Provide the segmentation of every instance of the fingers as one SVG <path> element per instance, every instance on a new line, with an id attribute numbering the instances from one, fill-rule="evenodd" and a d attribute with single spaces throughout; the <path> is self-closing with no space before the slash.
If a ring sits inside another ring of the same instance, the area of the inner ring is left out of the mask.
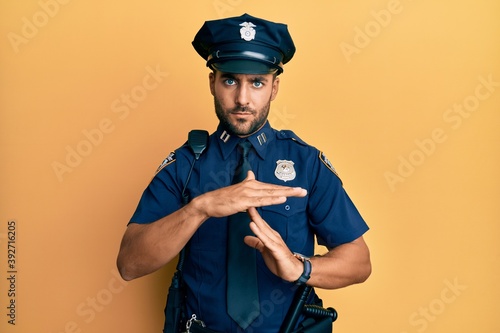
<path id="1" fill-rule="evenodd" d="M 247 178 L 246 176 L 245 180 L 255 180 L 255 173 L 254 175 L 253 171 L 249 170 L 247 174 Z"/>
<path id="2" fill-rule="evenodd" d="M 260 182 L 255 179 L 255 174 L 251 171 L 249 171 L 245 180 L 237 184 L 225 187 L 205 193 L 201 197 L 204 203 L 200 206 L 205 216 L 210 217 L 219 217 L 232 215 L 237 212 L 241 212 L 246 210 L 250 207 L 259 207 L 275 205 L 285 203 L 288 197 L 303 197 L 307 195 L 307 190 L 299 187 L 292 187 Z"/>
<path id="3" fill-rule="evenodd" d="M 247 246 L 254 248 L 261 252 L 263 251 L 263 245 L 261 241 L 256 237 L 252 236 L 245 236 L 244 241 Z"/>
<path id="4" fill-rule="evenodd" d="M 267 250 L 273 251 L 275 241 L 269 237 L 269 232 L 273 238 L 274 230 L 262 219 L 260 215 L 254 207 L 252 207 L 247 210 L 249 216 L 252 221 L 250 224 L 250 228 L 255 235 L 256 236 L 246 236 L 243 241 L 249 246 L 256 249 L 262 253 Z"/>
<path id="5" fill-rule="evenodd" d="M 234 185 L 237 190 L 233 193 L 234 197 L 249 200 L 249 206 L 258 207 L 283 203 L 285 202 L 287 197 L 305 197 L 308 191 L 300 187 L 292 187 L 273 184 L 257 181 L 254 173 L 250 170 L 247 174 L 245 180 L 238 184 Z"/>
<path id="6" fill-rule="evenodd" d="M 247 211 L 247 213 L 252 221 L 257 224 L 258 223 L 264 222 L 265 223 L 261 216 L 260 215 L 255 207 L 250 207 Z"/>
<path id="7" fill-rule="evenodd" d="M 264 246 L 269 248 L 273 248 L 275 244 L 279 244 L 281 239 L 278 233 L 267 224 L 262 218 L 258 212 L 253 206 L 247 210 L 249 216 L 252 221 L 250 224 L 250 227 L 255 236 L 261 242 L 263 247 Z"/>
<path id="8" fill-rule="evenodd" d="M 271 195 L 275 195 L 288 197 L 292 196 L 297 197 L 303 197 L 307 195 L 307 190 L 300 187 L 294 187 L 278 185 L 266 183 L 256 181 L 247 183 L 248 186 L 252 186 L 252 188 L 263 191 L 267 194 Z M 249 181 L 256 180 L 255 175 L 253 171 L 249 170 L 246 177 L 244 181 Z"/>
<path id="9" fill-rule="evenodd" d="M 272 184 L 256 181 L 253 174 L 249 172 L 248 176 L 245 181 L 236 186 L 240 186 L 245 196 L 253 199 L 256 206 L 265 206 L 265 205 L 281 203 L 285 202 L 287 197 L 305 197 L 308 191 L 300 187 L 291 187 Z M 264 200 L 268 201 L 268 199 L 272 201 L 268 203 L 259 203 L 259 201 Z"/>
<path id="10" fill-rule="evenodd" d="M 270 229 L 272 230 L 269 226 L 262 218 L 255 207 L 250 207 L 247 211 L 247 213 L 249 216 L 252 222 L 254 222 L 256 226 L 258 229 L 262 229 L 266 227 L 266 226 Z"/>

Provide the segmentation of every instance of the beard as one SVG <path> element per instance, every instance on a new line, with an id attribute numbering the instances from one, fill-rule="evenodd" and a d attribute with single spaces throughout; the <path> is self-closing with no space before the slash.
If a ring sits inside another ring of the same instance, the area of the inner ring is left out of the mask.
<path id="1" fill-rule="evenodd" d="M 234 108 L 229 110 L 225 110 L 220 103 L 218 99 L 214 97 L 215 110 L 217 117 L 226 130 L 232 134 L 242 137 L 244 136 L 248 136 L 256 132 L 266 123 L 270 108 L 270 100 L 259 110 L 252 109 L 245 107 L 238 106 Z M 242 111 L 250 113 L 254 116 L 253 120 L 239 119 L 236 120 L 236 123 L 231 123 L 228 116 L 230 114 L 233 112 L 238 112 Z"/>

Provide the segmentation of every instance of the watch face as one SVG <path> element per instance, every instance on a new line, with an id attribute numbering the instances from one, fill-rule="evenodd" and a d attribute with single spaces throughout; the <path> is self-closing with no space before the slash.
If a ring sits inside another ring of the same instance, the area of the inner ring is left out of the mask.
<path id="1" fill-rule="evenodd" d="M 294 252 L 293 254 L 295 257 L 303 262 L 304 262 L 305 259 L 309 259 L 307 257 L 299 253 Z"/>

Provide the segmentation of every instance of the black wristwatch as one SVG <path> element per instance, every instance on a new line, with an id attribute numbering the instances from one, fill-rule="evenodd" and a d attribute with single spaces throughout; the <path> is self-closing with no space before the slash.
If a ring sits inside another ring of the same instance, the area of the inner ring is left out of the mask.
<path id="1" fill-rule="evenodd" d="M 306 283 L 309 279 L 311 274 L 312 268 L 311 262 L 310 262 L 309 258 L 299 253 L 293 253 L 294 256 L 298 259 L 303 262 L 304 266 L 304 269 L 302 274 L 294 283 L 297 285 L 302 285 Z"/>

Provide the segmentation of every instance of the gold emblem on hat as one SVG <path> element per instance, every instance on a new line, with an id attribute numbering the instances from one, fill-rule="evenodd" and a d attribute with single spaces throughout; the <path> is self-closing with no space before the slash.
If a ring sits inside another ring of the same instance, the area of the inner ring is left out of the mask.
<path id="1" fill-rule="evenodd" d="M 296 175 L 296 173 L 294 167 L 294 162 L 286 160 L 278 160 L 277 162 L 276 160 L 277 166 L 275 170 L 275 175 L 277 178 L 286 182 L 295 179 Z"/>
<path id="2" fill-rule="evenodd" d="M 255 29 L 252 29 L 257 26 L 250 22 L 244 22 L 239 25 L 243 28 L 240 29 L 241 38 L 245 40 L 246 41 L 250 41 L 254 39 L 255 39 L 256 31 Z"/>

